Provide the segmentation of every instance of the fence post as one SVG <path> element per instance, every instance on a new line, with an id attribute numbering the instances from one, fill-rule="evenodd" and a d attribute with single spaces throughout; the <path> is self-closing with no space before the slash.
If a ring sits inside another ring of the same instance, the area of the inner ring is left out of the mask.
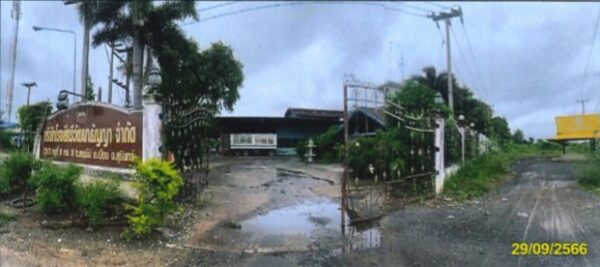
<path id="1" fill-rule="evenodd" d="M 436 195 L 442 193 L 445 176 L 444 168 L 445 170 L 444 161 L 445 139 L 445 119 L 441 116 L 436 116 L 435 121 L 435 148 L 435 168 L 436 172 L 435 181 L 435 191 Z"/>
<path id="2" fill-rule="evenodd" d="M 143 100 L 144 101 L 143 112 L 143 134 L 142 132 L 143 146 L 142 159 L 146 160 L 150 158 L 157 158 L 161 159 L 162 155 L 160 149 L 162 145 L 161 133 L 162 135 L 161 128 L 162 122 L 159 116 L 162 112 L 162 108 L 151 95 L 146 95 Z"/>

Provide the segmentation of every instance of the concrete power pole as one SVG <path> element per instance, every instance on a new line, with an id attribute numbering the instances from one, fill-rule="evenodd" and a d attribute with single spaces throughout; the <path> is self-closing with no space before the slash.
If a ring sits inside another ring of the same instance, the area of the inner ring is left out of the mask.
<path id="1" fill-rule="evenodd" d="M 11 15 L 15 22 L 14 27 L 13 38 L 11 48 L 11 75 L 7 85 L 6 94 L 6 104 L 5 102 L 6 107 L 5 109 L 7 113 L 7 122 L 10 122 L 12 114 L 12 106 L 14 86 L 14 82 L 16 63 L 17 48 L 18 36 L 19 22 L 21 13 L 20 6 L 21 2 L 18 0 L 13 0 L 13 7 Z"/>
<path id="2" fill-rule="evenodd" d="M 462 22 L 462 10 L 459 6 L 455 8 L 453 8 L 448 12 L 440 12 L 437 14 L 433 13 L 428 16 L 430 18 L 434 21 L 439 28 L 438 21 L 443 20 L 445 21 L 446 42 L 447 56 L 448 90 L 448 102 L 451 113 L 454 114 L 453 88 L 451 56 L 450 28 L 451 24 L 450 20 L 456 17 L 460 17 Z"/>
<path id="3" fill-rule="evenodd" d="M 576 100 L 576 102 L 582 105 L 582 115 L 585 115 L 585 103 L 589 101 L 589 99 L 582 99 L 580 100 Z"/>

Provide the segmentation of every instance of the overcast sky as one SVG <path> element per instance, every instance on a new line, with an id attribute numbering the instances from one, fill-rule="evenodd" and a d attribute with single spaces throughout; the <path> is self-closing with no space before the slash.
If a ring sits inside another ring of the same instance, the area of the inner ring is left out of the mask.
<path id="1" fill-rule="evenodd" d="M 222 41 L 232 47 L 237 58 L 243 63 L 245 79 L 235 111 L 223 115 L 266 116 L 282 116 L 287 107 L 342 109 L 343 74 L 355 74 L 359 79 L 377 84 L 402 79 L 401 58 L 403 54 L 405 77 L 420 73 L 423 66 L 432 65 L 444 72 L 446 62 L 441 33 L 430 19 L 358 2 L 325 4 L 306 3 L 259 10 L 216 18 L 184 26 L 184 30 L 205 49 L 213 42 Z M 575 102 L 580 98 L 590 98 L 585 107 L 588 112 L 600 112 L 600 59 L 599 40 L 592 49 L 594 32 L 600 7 L 599 3 L 460 3 L 464 13 L 464 25 L 457 19 L 453 21 L 452 49 L 453 65 L 460 82 L 470 87 L 477 97 L 492 105 L 497 115 L 506 117 L 512 129 L 522 128 L 528 137 L 545 138 L 554 135 L 554 116 L 581 113 L 581 106 Z M 33 25 L 73 30 L 77 33 L 77 89 L 80 85 L 82 26 L 74 6 L 65 6 L 62 2 L 23 1 L 18 44 L 13 111 L 26 102 L 26 90 L 19 84 L 35 80 L 39 87 L 32 89 L 32 102 L 48 99 L 55 102 L 58 91 L 72 88 L 73 66 L 73 38 L 70 34 L 32 30 Z M 1 79 L 0 84 L 3 108 L 6 88 L 10 73 L 9 56 L 13 30 L 10 1 L 1 1 Z M 95 87 L 102 86 L 105 101 L 109 69 L 106 50 L 101 46 L 90 51 L 89 70 Z M 200 12 L 201 19 L 238 10 L 275 4 L 271 1 L 230 4 Z M 427 10 L 440 11 L 440 7 L 430 3 L 401 3 L 379 2 L 390 7 L 420 14 Z M 114 103 L 123 104 L 123 91 L 114 86 Z M 220 2 L 197 2 L 197 10 L 214 6 Z M 451 2 L 439 2 L 445 6 L 453 6 Z M 591 52 L 587 76 L 585 70 Z"/>

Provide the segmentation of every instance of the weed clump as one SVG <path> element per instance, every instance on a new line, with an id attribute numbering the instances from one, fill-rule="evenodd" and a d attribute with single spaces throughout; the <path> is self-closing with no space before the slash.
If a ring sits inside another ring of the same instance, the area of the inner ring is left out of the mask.
<path id="1" fill-rule="evenodd" d="M 583 163 L 579 163 L 576 169 L 576 174 L 577 182 L 582 186 L 593 191 L 600 193 L 600 160 L 593 160 Z"/>
<path id="2" fill-rule="evenodd" d="M 36 187 L 36 203 L 38 208 L 45 213 L 52 214 L 69 211 L 76 207 L 75 194 L 75 182 L 81 174 L 82 168 L 72 164 L 65 166 L 64 167 L 49 163 L 44 163 L 41 168 L 33 175 L 32 179 L 33 183 Z"/>
<path id="3" fill-rule="evenodd" d="M 103 213 L 111 207 L 119 203 L 120 198 L 117 181 L 108 182 L 96 181 L 95 182 L 79 184 L 76 187 L 76 201 L 80 210 L 89 220 L 90 224 L 95 225 L 102 223 L 104 218 Z"/>

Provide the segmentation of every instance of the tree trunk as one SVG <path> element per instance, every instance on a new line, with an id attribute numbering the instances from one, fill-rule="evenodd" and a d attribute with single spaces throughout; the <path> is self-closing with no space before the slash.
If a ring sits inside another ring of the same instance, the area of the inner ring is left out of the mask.
<path id="1" fill-rule="evenodd" d="M 84 27 L 83 40 L 82 59 L 81 72 L 82 70 L 81 77 L 81 94 L 85 96 L 86 94 L 87 83 L 88 71 L 89 47 L 89 43 L 91 27 L 91 19 L 88 15 L 84 19 Z"/>

